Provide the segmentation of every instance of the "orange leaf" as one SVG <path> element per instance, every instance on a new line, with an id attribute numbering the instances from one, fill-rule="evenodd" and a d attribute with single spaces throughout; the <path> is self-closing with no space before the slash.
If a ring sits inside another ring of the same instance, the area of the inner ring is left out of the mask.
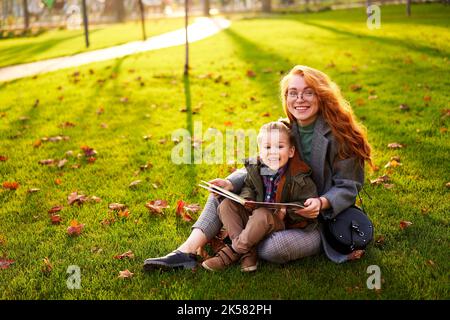
<path id="1" fill-rule="evenodd" d="M 4 187 L 2 188 L 13 190 L 17 190 L 19 186 L 19 183 L 17 182 L 3 182 L 2 186 Z"/>
<path id="2" fill-rule="evenodd" d="M 76 236 L 80 235 L 85 225 L 83 224 L 78 223 L 78 221 L 76 220 L 72 220 L 70 223 L 70 225 L 67 230 L 67 232 L 69 236 Z"/>
<path id="3" fill-rule="evenodd" d="M 8 159 L 8 157 L 3 155 L 0 155 L 0 161 L 7 161 Z"/>

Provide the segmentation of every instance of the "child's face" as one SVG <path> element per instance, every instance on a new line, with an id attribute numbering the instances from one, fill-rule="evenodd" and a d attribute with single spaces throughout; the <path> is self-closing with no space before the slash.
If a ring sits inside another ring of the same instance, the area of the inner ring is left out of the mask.
<path id="1" fill-rule="evenodd" d="M 263 133 L 259 142 L 259 154 L 262 161 L 265 164 L 271 169 L 275 171 L 284 166 L 288 161 L 288 159 L 294 157 L 295 147 L 290 145 L 289 138 L 287 134 L 279 130 L 274 129 Z"/>

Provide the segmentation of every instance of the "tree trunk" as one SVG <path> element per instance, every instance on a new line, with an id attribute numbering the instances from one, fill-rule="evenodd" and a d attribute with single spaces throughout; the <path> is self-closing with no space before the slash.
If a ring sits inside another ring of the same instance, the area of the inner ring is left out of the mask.
<path id="1" fill-rule="evenodd" d="M 370 14 L 368 10 L 368 9 L 371 5 L 371 0 L 366 0 L 366 13 L 369 18 Z"/>
<path id="2" fill-rule="evenodd" d="M 210 16 L 209 12 L 210 10 L 210 0 L 203 0 L 203 15 L 206 16 Z"/>
<path id="3" fill-rule="evenodd" d="M 29 30 L 29 22 L 30 18 L 28 8 L 28 0 L 23 0 L 24 24 L 24 28 L 25 30 Z"/>
<path id="4" fill-rule="evenodd" d="M 114 16 L 114 20 L 117 22 L 124 22 L 125 20 L 125 9 L 124 0 L 107 0 L 107 4 L 105 7 L 105 11 L 112 13 Z"/>
<path id="5" fill-rule="evenodd" d="M 262 0 L 262 11 L 267 13 L 271 12 L 271 0 Z"/>
<path id="6" fill-rule="evenodd" d="M 407 16 L 411 16 L 411 0 L 407 0 L 406 7 L 407 12 Z"/>

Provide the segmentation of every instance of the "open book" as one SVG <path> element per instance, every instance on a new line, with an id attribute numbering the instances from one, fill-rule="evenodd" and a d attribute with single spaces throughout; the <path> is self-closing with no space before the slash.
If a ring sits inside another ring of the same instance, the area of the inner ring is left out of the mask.
<path id="1" fill-rule="evenodd" d="M 241 197 L 225 189 L 202 180 L 199 186 L 219 195 L 232 200 L 239 203 L 244 206 L 247 204 L 253 205 L 257 208 L 260 207 L 264 207 L 270 209 L 275 209 L 273 210 L 285 208 L 289 211 L 294 211 L 305 207 L 301 205 L 296 203 L 278 203 L 260 202 L 248 200 Z"/>

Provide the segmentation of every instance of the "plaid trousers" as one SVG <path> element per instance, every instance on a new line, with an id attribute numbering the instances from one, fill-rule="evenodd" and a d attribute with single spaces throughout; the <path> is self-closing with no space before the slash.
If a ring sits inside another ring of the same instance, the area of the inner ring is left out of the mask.
<path id="1" fill-rule="evenodd" d="M 258 255 L 261 259 L 277 263 L 284 263 L 320 253 L 322 249 L 320 233 L 317 226 L 314 230 L 307 231 L 300 229 L 289 229 L 275 232 L 270 235 L 259 243 L 258 248 Z M 219 203 L 218 199 L 214 195 L 210 194 L 201 215 L 192 227 L 201 229 L 209 241 L 218 234 L 222 226 L 217 210 Z"/>

